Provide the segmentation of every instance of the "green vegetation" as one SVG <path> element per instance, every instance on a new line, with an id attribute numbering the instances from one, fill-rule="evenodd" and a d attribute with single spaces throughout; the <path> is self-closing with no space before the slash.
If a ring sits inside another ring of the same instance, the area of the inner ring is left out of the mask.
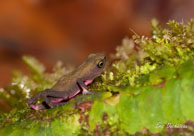
<path id="1" fill-rule="evenodd" d="M 20 72 L 14 70 L 12 83 L 7 87 L 0 90 L 0 97 L 5 103 L 9 105 L 11 112 L 2 114 L 0 120 L 0 135 L 53 135 L 104 135 L 122 135 L 135 134 L 139 135 L 144 134 L 158 133 L 165 134 L 175 134 L 190 135 L 194 134 L 194 125 L 192 125 L 194 120 L 194 109 L 193 105 L 194 101 L 194 62 L 193 58 L 194 54 L 194 20 L 189 21 L 187 24 L 170 21 L 167 23 L 169 28 L 163 28 L 156 19 L 151 20 L 152 33 L 152 37 L 149 38 L 135 34 L 132 39 L 124 38 L 122 44 L 116 48 L 116 54 L 112 55 L 113 63 L 105 69 L 104 73 L 89 86 L 90 91 L 96 90 L 100 91 L 91 95 L 80 95 L 63 106 L 51 109 L 39 111 L 31 110 L 26 104 L 26 100 L 38 92 L 50 87 L 55 83 L 60 76 L 69 72 L 74 68 L 70 67 L 63 67 L 61 62 L 57 62 L 53 69 L 53 73 L 45 73 L 45 69 L 43 65 L 34 58 L 29 56 L 24 56 L 23 59 L 32 74 L 24 75 Z M 177 132 L 175 128 L 171 131 L 168 131 L 166 124 L 185 128 Z M 1 113 L 4 113 L 2 108 Z"/>

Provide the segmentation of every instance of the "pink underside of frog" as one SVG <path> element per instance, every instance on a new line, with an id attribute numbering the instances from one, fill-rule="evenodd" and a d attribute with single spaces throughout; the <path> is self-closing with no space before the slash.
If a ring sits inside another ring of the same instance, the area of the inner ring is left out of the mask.
<path id="1" fill-rule="evenodd" d="M 72 98 L 80 92 L 80 89 L 78 90 L 71 96 L 65 99 L 64 98 L 60 98 L 53 100 L 50 101 L 53 103 L 58 103 L 64 100 L 67 100 Z M 86 86 L 90 84 L 90 82 L 91 84 L 93 80 L 87 80 L 84 82 Z M 83 88 L 82 88 L 83 90 L 85 89 Z"/>
<path id="2" fill-rule="evenodd" d="M 53 103 L 58 103 L 64 100 L 67 100 L 72 98 L 80 92 L 80 89 L 78 90 L 71 96 L 65 99 L 64 98 L 60 98 L 50 101 Z M 38 110 L 39 108 L 39 106 L 34 104 L 32 104 L 29 106 L 35 110 Z M 91 84 L 93 80 L 87 80 L 84 82 L 86 86 L 90 84 L 90 82 Z M 86 88 L 82 88 L 83 90 Z"/>

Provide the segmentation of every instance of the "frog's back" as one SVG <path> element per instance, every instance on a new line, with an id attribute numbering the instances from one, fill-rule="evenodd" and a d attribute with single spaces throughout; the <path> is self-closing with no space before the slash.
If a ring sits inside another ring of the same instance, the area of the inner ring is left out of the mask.
<path id="1" fill-rule="evenodd" d="M 72 74 L 67 74 L 69 75 L 62 76 L 57 82 L 51 89 L 57 91 L 70 91 L 73 87 L 74 89 L 77 84 L 75 79 L 70 76 Z"/>

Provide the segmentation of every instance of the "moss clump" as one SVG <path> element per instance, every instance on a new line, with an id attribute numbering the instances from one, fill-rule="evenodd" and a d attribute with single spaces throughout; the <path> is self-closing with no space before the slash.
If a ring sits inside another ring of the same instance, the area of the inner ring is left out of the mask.
<path id="1" fill-rule="evenodd" d="M 148 37 L 140 36 L 136 34 L 133 37 L 133 39 L 129 39 L 128 37 L 124 38 L 121 45 L 116 48 L 117 53 L 112 55 L 112 58 L 119 60 L 113 62 L 112 67 L 115 72 L 113 77 L 111 78 L 108 76 L 113 73 L 107 73 L 109 74 L 106 78 L 109 82 L 114 80 L 114 84 L 118 86 L 124 86 L 128 85 L 133 86 L 138 86 L 139 84 L 137 79 L 143 75 L 147 74 L 164 65 L 169 65 L 175 67 L 183 63 L 190 58 L 194 57 L 194 21 L 193 19 L 186 24 L 173 21 L 169 21 L 167 24 L 169 28 L 165 28 L 160 25 L 156 19 L 151 20 L 152 37 Z"/>
<path id="2" fill-rule="evenodd" d="M 149 135 L 153 133 L 170 134 L 168 135 L 176 134 L 176 130 L 172 131 L 168 131 L 165 126 L 167 124 L 183 126 L 186 125 L 183 131 L 178 128 L 181 135 L 192 135 L 194 132 L 194 127 L 191 122 L 194 121 L 194 110 L 193 106 L 194 100 L 194 64 L 193 59 L 194 53 L 193 49 L 194 45 L 194 20 L 189 21 L 187 24 L 170 21 L 167 23 L 170 28 L 165 28 L 160 25 L 156 19 L 151 20 L 152 34 L 152 38 L 141 36 L 135 34 L 132 39 L 124 38 L 122 44 L 116 48 L 116 53 L 112 55 L 113 63 L 105 69 L 103 74 L 98 78 L 89 87 L 90 90 L 96 90 L 100 92 L 89 95 L 81 95 L 70 101 L 66 105 L 51 109 L 39 111 L 34 111 L 26 106 L 26 99 L 30 97 L 38 92 L 50 87 L 55 83 L 60 76 L 71 71 L 73 68 L 62 67 L 62 65 L 59 61 L 54 68 L 52 73 L 45 73 L 43 65 L 34 58 L 29 56 L 24 56 L 23 59 L 27 65 L 31 73 L 29 76 L 23 75 L 21 72 L 15 71 L 11 85 L 6 88 L 0 90 L 0 98 L 4 100 L 12 109 L 11 113 L 1 115 L 0 122 L 0 134 L 21 135 L 21 134 L 30 135 L 53 135 L 55 134 L 62 135 L 122 135 L 135 134 L 140 135 L 145 134 Z"/>

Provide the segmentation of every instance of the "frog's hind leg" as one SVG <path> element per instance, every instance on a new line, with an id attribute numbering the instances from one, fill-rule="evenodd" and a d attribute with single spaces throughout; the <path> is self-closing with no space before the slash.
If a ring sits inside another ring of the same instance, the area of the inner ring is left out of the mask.
<path id="1" fill-rule="evenodd" d="M 48 104 L 47 103 L 51 101 L 51 98 L 46 98 L 45 100 L 45 94 L 48 94 L 46 93 L 52 91 L 56 92 L 56 91 L 48 89 L 45 90 L 41 92 L 40 92 L 33 97 L 27 101 L 27 103 L 32 109 L 37 110 L 43 109 L 47 109 L 50 107 L 46 105 Z M 46 101 L 48 102 L 44 103 L 38 105 L 35 105 L 33 102 L 38 99 L 42 97 L 45 101 L 48 100 Z"/>
<path id="2" fill-rule="evenodd" d="M 35 110 L 46 109 L 51 108 L 65 104 L 67 102 L 62 102 L 63 100 L 67 100 L 65 99 L 69 97 L 61 97 L 64 96 L 69 96 L 66 94 L 63 93 L 65 92 L 61 92 L 50 89 L 47 89 L 43 91 L 38 93 L 38 94 L 33 97 L 27 101 L 27 103 L 31 108 Z M 35 105 L 33 102 L 37 99 L 39 99 L 41 96 L 45 101 L 46 102 L 38 105 Z"/>
<path id="3" fill-rule="evenodd" d="M 31 105 L 29 106 L 35 110 L 39 110 L 48 109 L 49 107 L 44 100 L 42 103 L 37 105 L 33 104 L 29 104 Z M 54 100 L 54 102 L 53 106 L 56 107 L 62 105 L 63 105 L 67 102 L 62 102 L 58 103 L 56 102 L 60 100 L 63 98 L 58 98 L 52 99 L 54 98 L 49 98 L 52 103 L 53 103 Z"/>
<path id="4" fill-rule="evenodd" d="M 39 109 L 39 106 L 32 103 L 35 101 L 35 100 L 41 97 L 41 92 L 39 93 L 30 99 L 26 101 L 28 102 L 27 103 L 32 109 L 37 110 Z"/>
<path id="5" fill-rule="evenodd" d="M 61 92 L 50 89 L 47 90 L 42 92 L 41 91 L 41 96 L 45 101 L 46 104 L 51 108 L 61 105 L 62 105 L 66 102 L 60 102 L 65 99 L 67 99 L 61 96 L 67 96 L 63 93 L 65 92 Z M 49 98 L 51 97 L 56 98 L 54 100 Z"/>

